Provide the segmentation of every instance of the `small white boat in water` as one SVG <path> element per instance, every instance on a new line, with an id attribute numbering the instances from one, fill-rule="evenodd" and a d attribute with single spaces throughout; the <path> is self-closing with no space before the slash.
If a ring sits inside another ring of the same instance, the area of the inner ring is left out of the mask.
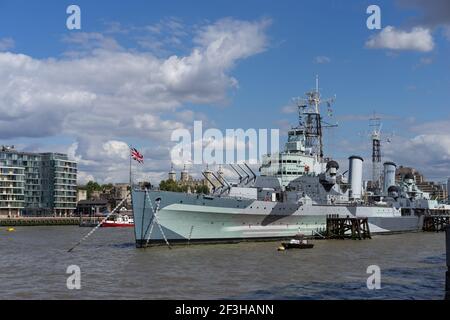
<path id="1" fill-rule="evenodd" d="M 123 215 L 119 214 L 120 215 L 115 215 L 111 217 L 103 223 L 102 223 L 101 227 L 134 227 L 134 220 L 127 215 Z"/>

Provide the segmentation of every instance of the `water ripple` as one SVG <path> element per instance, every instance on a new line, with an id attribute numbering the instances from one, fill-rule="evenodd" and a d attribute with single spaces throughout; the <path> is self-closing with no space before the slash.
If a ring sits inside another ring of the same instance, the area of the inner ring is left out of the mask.
<path id="1" fill-rule="evenodd" d="M 20 227 L 13 233 L 0 232 L 0 272 L 1 276 L 0 299 L 260 299 L 442 299 L 444 295 L 445 268 L 445 238 L 443 234 L 414 234 L 379 236 L 367 241 L 316 241 L 313 250 L 291 250 L 284 252 L 277 252 L 278 242 L 256 243 L 244 243 L 233 245 L 204 245 L 180 246 L 170 250 L 165 247 L 155 247 L 142 250 L 134 248 L 133 231 L 129 229 L 101 229 L 71 253 L 67 252 L 88 230 L 76 227 Z M 82 278 L 82 290 L 67 290 L 67 265 L 80 265 Z M 367 290 L 367 267 L 371 265 L 378 265 L 381 270 L 381 290 Z"/>

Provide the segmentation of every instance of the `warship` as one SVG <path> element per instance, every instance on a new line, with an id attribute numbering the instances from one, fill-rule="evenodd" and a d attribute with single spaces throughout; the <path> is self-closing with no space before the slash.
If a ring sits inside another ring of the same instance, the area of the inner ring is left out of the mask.
<path id="1" fill-rule="evenodd" d="M 413 232 L 422 229 L 423 209 L 435 206 L 427 195 L 416 188 L 412 177 L 405 177 L 401 185 L 395 185 L 395 164 L 389 161 L 384 164 L 383 189 L 377 194 L 367 193 L 363 185 L 363 158 L 357 155 L 349 156 L 349 169 L 341 173 L 338 161 L 323 156 L 323 128 L 331 125 L 325 122 L 320 111 L 321 105 L 326 104 L 329 108 L 334 99 L 322 99 L 316 79 L 316 89 L 307 93 L 305 98 L 296 100 L 298 109 L 298 124 L 289 130 L 285 150 L 263 156 L 258 175 L 246 164 L 233 164 L 229 166 L 239 178 L 239 182 L 231 183 L 222 171 L 215 173 L 208 169 L 202 174 L 214 187 L 211 195 L 164 191 L 156 189 L 132 188 L 132 203 L 134 216 L 136 247 L 142 247 L 159 243 L 211 243 L 285 239 L 300 234 L 314 236 L 324 231 L 328 216 L 368 218 L 371 233 Z"/>

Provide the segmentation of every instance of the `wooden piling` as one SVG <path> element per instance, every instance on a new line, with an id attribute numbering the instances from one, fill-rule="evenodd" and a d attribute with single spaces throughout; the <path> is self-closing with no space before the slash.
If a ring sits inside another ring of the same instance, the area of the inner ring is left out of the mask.
<path id="1" fill-rule="evenodd" d="M 337 215 L 327 215 L 327 227 L 326 232 L 327 238 L 332 239 L 347 239 L 347 238 L 360 240 L 365 239 L 371 239 L 370 230 L 367 217 L 351 217 L 349 216 L 342 218 Z"/>
<path id="2" fill-rule="evenodd" d="M 431 215 L 426 215 L 424 216 L 423 227 L 423 231 L 428 232 L 440 232 L 445 231 L 446 227 L 450 224 L 450 215 L 440 215 L 435 214 Z"/>

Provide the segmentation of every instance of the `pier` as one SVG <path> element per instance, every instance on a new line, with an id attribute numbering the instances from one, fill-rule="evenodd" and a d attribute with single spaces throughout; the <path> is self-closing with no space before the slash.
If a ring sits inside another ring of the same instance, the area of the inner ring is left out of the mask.
<path id="1" fill-rule="evenodd" d="M 79 225 L 87 222 L 97 224 L 103 219 L 99 217 L 88 217 L 80 219 L 80 217 L 19 217 L 17 218 L 0 218 L 0 227 L 6 227 L 29 226 L 60 226 Z"/>
<path id="2" fill-rule="evenodd" d="M 450 222 L 450 214 L 430 214 L 424 216 L 423 227 L 423 231 L 426 232 L 440 232 L 445 231 Z"/>
<path id="3" fill-rule="evenodd" d="M 348 216 L 343 218 L 338 215 L 328 215 L 327 218 L 326 237 L 329 239 L 355 239 L 353 240 L 371 239 L 371 236 L 368 222 L 368 218 L 358 217 L 352 217 Z"/>

